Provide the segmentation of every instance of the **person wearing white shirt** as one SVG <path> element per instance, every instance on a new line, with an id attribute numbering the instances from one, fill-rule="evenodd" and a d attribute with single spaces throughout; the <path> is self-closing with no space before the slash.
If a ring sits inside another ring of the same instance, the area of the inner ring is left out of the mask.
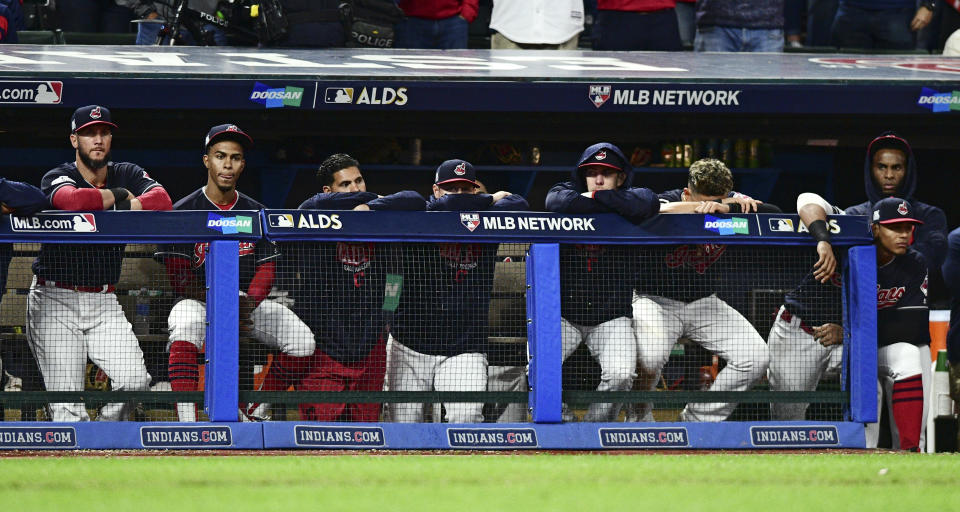
<path id="1" fill-rule="evenodd" d="M 584 9 L 583 0 L 494 0 L 490 27 L 496 31 L 491 38 L 491 49 L 550 49 L 573 50 L 577 48 L 580 34 L 584 27 Z"/>

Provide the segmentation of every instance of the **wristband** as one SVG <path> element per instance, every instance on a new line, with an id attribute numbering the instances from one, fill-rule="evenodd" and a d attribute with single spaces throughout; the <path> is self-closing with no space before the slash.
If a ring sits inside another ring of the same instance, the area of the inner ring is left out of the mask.
<path id="1" fill-rule="evenodd" d="M 818 220 L 811 223 L 808 227 L 808 229 L 814 239 L 818 241 L 830 242 L 830 234 L 825 221 L 823 220 Z"/>
<path id="2" fill-rule="evenodd" d="M 129 210 L 131 209 L 131 205 L 130 201 L 126 200 L 121 201 L 115 202 L 114 207 L 115 210 Z"/>
<path id="3" fill-rule="evenodd" d="M 129 197 L 129 193 L 126 189 L 122 188 L 109 188 L 110 192 L 114 195 L 115 202 L 120 202 L 125 200 Z"/>
<path id="4" fill-rule="evenodd" d="M 742 213 L 742 208 L 740 204 L 735 202 L 733 203 L 726 203 L 728 207 L 728 213 Z"/>

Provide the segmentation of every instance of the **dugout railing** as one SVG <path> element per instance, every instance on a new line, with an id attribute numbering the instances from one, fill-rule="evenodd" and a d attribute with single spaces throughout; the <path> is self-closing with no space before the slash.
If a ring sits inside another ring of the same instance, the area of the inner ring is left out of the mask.
<path id="1" fill-rule="evenodd" d="M 0 447 L 9 448 L 231 448 L 544 448 L 567 449 L 642 448 L 863 447 L 863 423 L 876 421 L 875 256 L 865 217 L 838 217 L 834 244 L 847 254 L 843 291 L 845 333 L 843 373 L 840 393 L 748 392 L 720 395 L 716 392 L 563 391 L 560 346 L 560 245 L 567 243 L 623 245 L 664 244 L 710 244 L 778 246 L 814 246 L 807 233 L 783 230 L 781 220 L 800 226 L 796 215 L 740 215 L 748 228 L 737 233 L 717 233 L 707 228 L 704 215 L 662 215 L 636 226 L 615 215 L 570 216 L 546 213 L 377 212 L 266 210 L 248 233 L 225 233 L 208 223 L 208 212 L 126 213 L 94 213 L 96 232 L 52 232 L 23 226 L 44 226 L 42 214 L 29 224 L 9 220 L 0 226 L 0 242 L 89 243 L 180 243 L 209 242 L 206 277 L 208 290 L 206 362 L 206 384 L 202 403 L 210 421 L 193 425 L 174 423 L 144 423 L 62 424 L 23 422 L 3 424 Z M 530 244 L 525 257 L 525 289 L 530 393 L 460 392 L 254 392 L 239 389 L 238 258 L 239 242 L 264 238 L 282 244 L 292 242 L 325 242 L 346 241 L 422 243 L 450 242 Z M 325 424 L 297 421 L 238 423 L 237 401 L 301 402 L 307 399 L 346 402 L 528 401 L 531 423 L 508 424 Z M 764 402 L 835 402 L 843 405 L 843 421 L 682 423 L 561 423 L 563 401 L 675 402 L 756 401 L 758 393 Z M 48 392 L 0 393 L 4 403 L 78 400 L 101 402 L 118 399 L 146 401 L 198 400 L 200 393 L 142 392 L 82 392 L 58 395 Z M 230 212 L 229 216 L 255 216 L 256 212 Z"/>

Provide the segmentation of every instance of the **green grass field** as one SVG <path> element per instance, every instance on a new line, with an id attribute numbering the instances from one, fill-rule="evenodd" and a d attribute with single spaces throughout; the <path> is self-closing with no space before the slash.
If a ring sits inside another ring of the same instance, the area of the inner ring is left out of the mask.
<path id="1" fill-rule="evenodd" d="M 867 510 L 871 512 L 894 510 L 939 511 L 960 510 L 960 456 L 877 453 L 853 454 L 577 455 L 404 455 L 132 457 L 128 456 L 0 458 L 0 505 L 6 511 L 51 511 L 116 510 L 142 512 L 228 511 L 309 510 L 338 511 L 450 510 L 462 511 L 541 510 L 613 511 L 626 509 L 735 511 L 740 510 Z"/>

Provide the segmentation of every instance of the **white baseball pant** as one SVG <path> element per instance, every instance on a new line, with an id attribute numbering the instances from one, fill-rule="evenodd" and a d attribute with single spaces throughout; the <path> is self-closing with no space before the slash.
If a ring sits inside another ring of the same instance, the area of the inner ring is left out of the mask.
<path id="1" fill-rule="evenodd" d="M 926 425 L 926 419 L 929 412 L 929 404 L 926 398 L 932 382 L 932 367 L 931 363 L 929 345 L 918 346 L 907 343 L 896 343 L 878 348 L 877 418 L 880 418 L 885 401 L 889 414 L 889 422 L 892 444 L 895 448 L 899 446 L 899 433 L 893 417 L 893 406 L 892 399 L 894 382 L 917 375 L 922 375 L 923 394 L 924 398 L 921 422 L 920 451 L 923 452 L 925 447 L 925 433 L 922 427 Z M 867 448 L 876 448 L 879 440 L 880 428 L 880 423 L 867 423 L 865 427 L 866 441 Z"/>
<path id="2" fill-rule="evenodd" d="M 488 369 L 488 377 L 487 390 L 494 392 L 529 392 L 527 380 L 527 366 L 496 366 L 490 365 Z M 497 423 L 515 423 L 527 421 L 527 403 L 494 403 L 489 416 Z"/>
<path id="3" fill-rule="evenodd" d="M 592 356 L 601 367 L 600 383 L 596 391 L 626 391 L 630 390 L 637 375 L 636 337 L 630 319 L 626 317 L 619 317 L 594 326 L 584 326 L 571 323 L 561 318 L 562 340 L 562 354 L 564 362 L 582 342 L 586 344 Z M 595 403 L 590 405 L 583 420 L 590 422 L 610 422 L 618 419 L 623 403 Z"/>
<path id="4" fill-rule="evenodd" d="M 770 363 L 768 375 L 771 391 L 813 391 L 825 373 L 839 371 L 842 363 L 842 344 L 825 347 L 815 340 L 811 334 L 803 330 L 800 317 L 792 316 L 789 322 L 781 318 L 785 308 L 781 306 L 768 337 L 768 346 L 770 354 Z M 771 416 L 773 420 L 804 420 L 809 403 L 771 403 Z"/>
<path id="5" fill-rule="evenodd" d="M 693 341 L 724 359 L 727 363 L 710 388 L 711 391 L 746 391 L 764 375 L 769 364 L 769 352 L 766 344 L 750 323 L 736 310 L 714 295 L 686 303 L 657 296 L 636 297 L 633 304 L 633 326 L 636 330 L 641 374 L 641 390 L 653 390 L 676 342 L 682 337 Z M 681 421 L 724 421 L 736 407 L 736 403 L 690 403 L 680 414 Z M 630 416 L 650 419 L 649 411 L 640 411 Z M 651 404 L 645 404 L 645 408 L 652 408 Z"/>
<path id="6" fill-rule="evenodd" d="M 406 347 L 391 335 L 388 340 L 385 387 L 391 391 L 485 391 L 487 387 L 487 378 L 488 365 L 486 355 L 482 353 L 466 353 L 453 356 L 443 356 L 423 354 Z M 384 417 L 389 421 L 404 423 L 416 423 L 424 421 L 426 403 L 386 403 L 384 409 Z M 482 403 L 455 403 L 447 402 L 443 404 L 445 411 L 445 421 L 449 423 L 483 423 Z"/>
<path id="7" fill-rule="evenodd" d="M 41 370 L 47 391 L 83 391 L 87 357 L 103 370 L 110 379 L 112 391 L 143 391 L 149 388 L 151 377 L 147 371 L 138 340 L 114 293 L 90 293 L 37 284 L 35 278 L 28 295 L 26 331 L 28 342 Z M 90 421 L 89 416 L 83 403 L 50 403 L 51 421 L 58 422 Z M 97 419 L 101 421 L 119 421 L 127 419 L 134 406 L 132 402 L 104 404 Z"/>

